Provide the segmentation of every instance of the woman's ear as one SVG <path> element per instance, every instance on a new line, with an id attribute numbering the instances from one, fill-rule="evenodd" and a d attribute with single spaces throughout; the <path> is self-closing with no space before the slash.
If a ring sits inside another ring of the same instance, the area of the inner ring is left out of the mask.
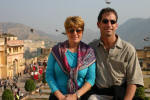
<path id="1" fill-rule="evenodd" d="M 118 30 L 118 24 L 117 22 L 116 27 Z"/>

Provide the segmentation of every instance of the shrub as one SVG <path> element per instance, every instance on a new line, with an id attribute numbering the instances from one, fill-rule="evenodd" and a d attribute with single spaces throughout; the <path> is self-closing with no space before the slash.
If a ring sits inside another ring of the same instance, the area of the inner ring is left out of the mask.
<path id="1" fill-rule="evenodd" d="M 30 79 L 26 81 L 25 84 L 25 90 L 31 92 L 35 90 L 36 86 L 35 82 L 31 79 Z"/>
<path id="2" fill-rule="evenodd" d="M 4 91 L 2 95 L 2 100 L 14 100 L 14 97 L 12 91 L 8 89 L 4 90 Z"/>
<path id="3" fill-rule="evenodd" d="M 145 98 L 145 91 L 144 87 L 137 87 L 135 94 L 135 97 L 139 97 L 143 99 Z"/>
<path id="4" fill-rule="evenodd" d="M 150 100 L 150 97 L 145 97 L 144 100 Z"/>

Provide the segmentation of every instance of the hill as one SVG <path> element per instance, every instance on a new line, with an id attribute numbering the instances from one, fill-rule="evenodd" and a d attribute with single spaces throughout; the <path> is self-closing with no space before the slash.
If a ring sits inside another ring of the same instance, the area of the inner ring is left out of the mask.
<path id="1" fill-rule="evenodd" d="M 141 49 L 145 46 L 150 46 L 150 18 L 145 19 L 139 18 L 134 18 L 127 20 L 127 21 L 118 27 L 117 33 L 120 37 L 134 45 L 137 49 Z M 56 32 L 56 34 L 55 35 L 49 34 L 45 32 L 38 30 L 32 28 L 23 24 L 13 23 L 0 23 L 0 32 L 7 32 L 15 35 L 18 36 L 19 39 L 24 40 L 42 40 L 46 41 L 46 44 L 51 44 L 51 46 L 55 44 L 60 41 L 63 41 L 67 39 L 66 35 L 65 35 L 60 32 Z M 88 28 L 85 28 L 85 29 L 82 41 L 88 43 L 94 40 L 99 38 L 99 31 L 96 32 Z"/>
<path id="2" fill-rule="evenodd" d="M 67 36 L 63 34 L 60 32 L 56 32 L 56 34 L 55 35 L 51 34 L 49 34 L 40 30 L 37 30 L 32 28 L 28 26 L 23 24 L 15 23 L 8 22 L 6 23 L 0 23 L 0 32 L 10 33 L 15 35 L 19 38 L 17 39 L 24 40 L 41 40 L 48 41 L 48 43 L 51 42 L 49 43 L 55 44 L 57 42 L 63 41 L 67 39 Z M 85 29 L 84 33 L 83 38 L 82 40 L 87 43 L 98 37 L 99 33 L 98 34 L 95 32 L 89 29 Z"/>
<path id="3" fill-rule="evenodd" d="M 23 24 L 15 23 L 8 22 L 6 23 L 0 23 L 0 32 L 3 33 L 3 32 L 5 33 L 9 33 L 13 34 L 19 38 L 17 39 L 24 40 L 36 40 L 34 41 L 40 40 L 44 40 L 47 45 L 49 45 L 48 43 L 52 44 L 51 45 L 55 44 L 56 41 L 52 38 L 55 37 L 50 34 L 48 34 L 42 31 L 34 29 L 30 27 Z"/>
<path id="4" fill-rule="evenodd" d="M 149 40 L 150 36 L 150 18 L 145 19 L 139 18 L 133 18 L 128 20 L 118 28 L 117 33 L 118 33 L 120 37 L 134 45 L 137 49 L 141 49 L 145 46 L 150 46 L 150 38 Z"/>

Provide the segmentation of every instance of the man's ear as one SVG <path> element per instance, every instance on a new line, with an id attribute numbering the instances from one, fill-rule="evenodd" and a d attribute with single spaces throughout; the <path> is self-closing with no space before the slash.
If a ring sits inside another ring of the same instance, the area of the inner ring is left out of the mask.
<path id="1" fill-rule="evenodd" d="M 100 24 L 101 23 L 97 22 L 97 27 L 100 28 Z"/>

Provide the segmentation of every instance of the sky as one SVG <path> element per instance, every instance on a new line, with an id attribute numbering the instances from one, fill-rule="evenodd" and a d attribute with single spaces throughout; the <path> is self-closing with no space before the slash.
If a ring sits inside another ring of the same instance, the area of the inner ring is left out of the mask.
<path id="1" fill-rule="evenodd" d="M 101 9 L 106 7 L 110 7 L 114 8 L 117 12 L 119 17 L 118 21 L 119 25 L 123 24 L 126 21 L 131 18 L 150 18 L 150 0 L 110 0 L 112 4 L 107 4 L 106 5 L 105 0 L 0 0 L 0 22 L 13 22 L 27 25 L 35 29 L 41 30 L 47 33 L 54 34 L 55 34 L 56 29 L 63 31 L 64 29 L 64 22 L 67 16 L 80 16 L 84 19 L 85 23 L 85 28 L 88 28 L 96 32 L 98 29 L 96 24 L 97 22 L 97 17 Z"/>

